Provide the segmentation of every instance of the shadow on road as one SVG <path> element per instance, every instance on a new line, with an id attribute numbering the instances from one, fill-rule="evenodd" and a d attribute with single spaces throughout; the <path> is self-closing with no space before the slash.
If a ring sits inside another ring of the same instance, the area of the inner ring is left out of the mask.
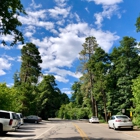
<path id="1" fill-rule="evenodd" d="M 87 140 L 121 140 L 123 139 L 114 138 L 116 139 L 111 138 L 107 139 L 109 138 L 92 138 L 88 137 L 90 138 L 84 137 L 86 138 L 82 137 L 84 138 L 78 137 L 72 137 L 68 138 L 47 138 L 42 140 L 82 140 L 80 139 Z"/>

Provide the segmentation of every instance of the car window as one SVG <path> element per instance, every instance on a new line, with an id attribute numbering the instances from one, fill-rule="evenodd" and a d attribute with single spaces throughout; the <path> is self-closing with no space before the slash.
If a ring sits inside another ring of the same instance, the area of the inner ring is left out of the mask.
<path id="1" fill-rule="evenodd" d="M 18 119 L 17 115 L 15 114 L 17 113 L 12 113 L 13 120 L 14 119 Z"/>
<path id="2" fill-rule="evenodd" d="M 6 112 L 0 112 L 0 118 L 10 119 L 10 113 Z"/>
<path id="3" fill-rule="evenodd" d="M 116 118 L 113 116 L 112 115 L 111 120 L 114 120 Z"/>
<path id="4" fill-rule="evenodd" d="M 35 119 L 39 118 L 37 116 L 33 116 L 34 120 Z"/>
<path id="5" fill-rule="evenodd" d="M 116 116 L 117 119 L 122 119 L 120 118 L 127 119 L 129 118 L 126 116 Z"/>
<path id="6" fill-rule="evenodd" d="M 94 117 L 90 117 L 93 118 L 98 118 L 96 116 L 92 116 Z"/>
<path id="7" fill-rule="evenodd" d="M 33 116 L 29 116 L 26 118 L 31 119 L 33 118 Z"/>

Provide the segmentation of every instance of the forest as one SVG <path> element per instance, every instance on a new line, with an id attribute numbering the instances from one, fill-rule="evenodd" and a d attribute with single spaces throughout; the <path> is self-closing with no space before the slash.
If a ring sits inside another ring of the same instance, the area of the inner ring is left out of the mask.
<path id="1" fill-rule="evenodd" d="M 8 87 L 6 83 L 0 83 L 0 110 L 9 110 L 23 113 L 24 116 L 32 114 L 35 114 L 47 120 L 50 117 L 58 117 L 64 119 L 87 119 L 92 116 L 98 116 L 102 121 L 107 122 L 108 118 L 112 115 L 117 114 L 125 114 L 131 117 L 133 121 L 136 125 L 140 125 L 140 47 L 139 49 L 140 44 L 135 38 L 128 36 L 124 36 L 121 40 L 118 46 L 114 47 L 111 53 L 107 53 L 98 45 L 95 37 L 91 36 L 85 38 L 85 42 L 82 44 L 83 48 L 79 53 L 79 57 L 80 65 L 76 67 L 78 72 L 79 70 L 82 74 L 82 77 L 76 81 L 74 83 L 71 88 L 73 92 L 72 93 L 72 97 L 69 99 L 65 92 L 63 94 L 57 86 L 54 75 L 44 75 L 42 74 L 40 65 L 42 62 L 40 54 L 36 45 L 31 42 L 25 44 L 21 50 L 21 64 L 20 71 L 16 71 L 13 77 L 14 81 L 14 85 L 12 87 Z M 11 42 L 11 46 L 15 45 L 18 42 L 24 43 L 24 39 L 22 34 L 17 27 L 22 25 L 14 15 L 15 14 L 26 14 L 23 6 L 20 2 L 20 0 L 14 0 L 12 3 L 7 0 L 1 0 L 0 5 L 2 5 L 0 12 L 0 16 L 2 23 L 0 26 L 0 34 L 8 35 L 9 34 L 14 36 L 15 40 Z M 136 31 L 140 33 L 140 15 L 136 20 Z M 6 44 L 5 39 L 0 43 Z"/>

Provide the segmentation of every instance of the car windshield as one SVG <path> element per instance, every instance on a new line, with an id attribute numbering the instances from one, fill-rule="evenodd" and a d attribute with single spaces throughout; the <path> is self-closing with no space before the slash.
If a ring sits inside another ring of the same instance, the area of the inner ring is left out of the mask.
<path id="1" fill-rule="evenodd" d="M 94 117 L 90 117 L 93 118 L 98 118 L 96 116 L 92 116 Z"/>
<path id="2" fill-rule="evenodd" d="M 128 118 L 127 116 L 116 116 L 116 118 L 121 119 L 121 118 L 125 119 L 129 119 Z"/>

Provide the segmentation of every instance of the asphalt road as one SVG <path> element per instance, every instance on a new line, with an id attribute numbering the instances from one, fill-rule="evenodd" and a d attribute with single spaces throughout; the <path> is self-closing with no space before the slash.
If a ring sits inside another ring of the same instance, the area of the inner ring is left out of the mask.
<path id="1" fill-rule="evenodd" d="M 140 140 L 140 137 L 134 136 L 133 133 L 137 131 L 137 133 L 140 133 L 140 131 L 138 130 L 118 130 L 116 131 L 112 129 L 108 129 L 107 124 L 95 124 L 89 123 L 85 121 L 72 121 L 56 120 L 52 120 L 50 121 L 43 121 L 42 123 L 36 124 L 25 124 L 22 126 L 15 132 L 9 132 L 4 136 L 0 136 L 0 140 L 44 140 Z"/>

